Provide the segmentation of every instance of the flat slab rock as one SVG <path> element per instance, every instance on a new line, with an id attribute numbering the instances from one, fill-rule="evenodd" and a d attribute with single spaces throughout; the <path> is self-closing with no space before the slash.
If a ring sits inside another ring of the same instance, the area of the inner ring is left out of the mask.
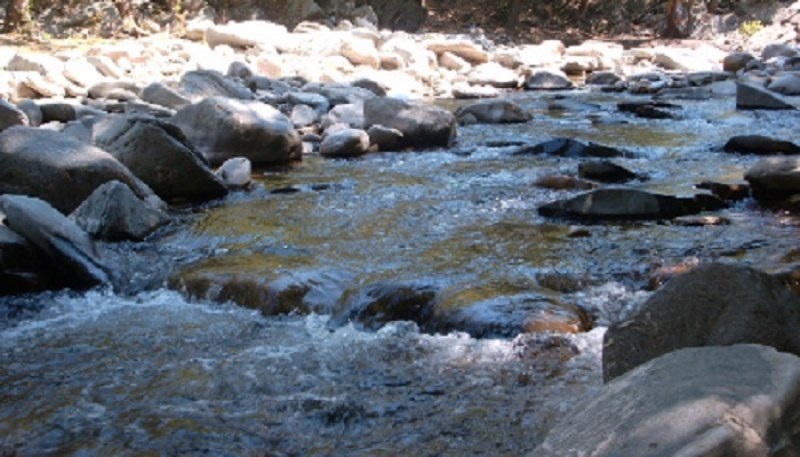
<path id="1" fill-rule="evenodd" d="M 737 345 L 725 347 L 689 348 L 670 353 L 649 362 L 608 384 L 584 404 L 579 405 L 552 429 L 545 440 L 529 457 L 703 457 L 710 456 L 743 457 L 793 456 L 800 452 L 800 439 L 797 430 L 800 407 L 800 357 L 778 352 L 773 348 L 755 345 Z"/>

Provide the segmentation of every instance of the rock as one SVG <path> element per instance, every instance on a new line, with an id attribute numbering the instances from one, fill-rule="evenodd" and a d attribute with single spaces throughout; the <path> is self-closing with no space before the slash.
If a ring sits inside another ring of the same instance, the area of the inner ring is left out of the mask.
<path id="1" fill-rule="evenodd" d="M 651 193 L 635 189 L 615 188 L 596 190 L 588 193 L 582 194 L 570 199 L 553 202 L 539 207 L 538 211 L 541 216 L 591 221 L 638 220 L 648 220 L 669 219 L 680 216 L 695 214 L 705 210 L 717 210 L 725 207 L 724 203 L 715 197 L 708 195 L 698 195 L 693 198 L 683 198 Z"/>
<path id="2" fill-rule="evenodd" d="M 610 161 L 604 160 L 600 161 L 592 161 L 580 163 L 578 169 L 578 173 L 580 178 L 607 183 L 624 183 L 639 178 L 638 175 L 625 168 Z"/>
<path id="3" fill-rule="evenodd" d="M 22 79 L 22 83 L 33 92 L 33 97 L 61 98 L 66 95 L 66 90 L 61 86 L 52 82 L 45 77 L 37 73 L 29 72 Z"/>
<path id="4" fill-rule="evenodd" d="M 372 40 L 350 37 L 343 42 L 341 49 L 341 55 L 348 59 L 354 65 L 364 65 L 376 69 L 380 67 L 380 57 L 373 41 Z"/>
<path id="5" fill-rule="evenodd" d="M 762 155 L 786 154 L 787 155 L 800 154 L 800 146 L 788 141 L 779 140 L 759 135 L 740 135 L 731 137 L 723 147 L 723 151 L 728 152 Z"/>
<path id="6" fill-rule="evenodd" d="M 546 175 L 540 177 L 533 183 L 536 187 L 555 190 L 589 190 L 595 188 L 595 185 L 589 182 L 571 176 L 555 175 Z"/>
<path id="7" fill-rule="evenodd" d="M 118 181 L 110 181 L 97 188 L 70 216 L 82 229 L 96 238 L 112 241 L 127 240 L 139 241 L 144 239 L 158 228 L 168 223 L 170 219 L 168 215 L 162 211 L 147 204 L 136 196 L 128 186 Z"/>
<path id="8" fill-rule="evenodd" d="M 252 68 L 247 64 L 243 62 L 239 61 L 231 62 L 225 74 L 226 77 L 235 78 L 242 80 L 246 80 L 256 75 Z"/>
<path id="9" fill-rule="evenodd" d="M 93 127 L 93 137 L 95 144 L 109 152 L 143 181 L 161 198 L 168 201 L 183 201 L 200 202 L 222 197 L 227 194 L 227 189 L 223 182 L 209 169 L 204 160 L 178 128 L 169 123 L 152 118 L 133 115 L 135 116 L 114 116 L 102 120 Z"/>
<path id="10" fill-rule="evenodd" d="M 798 55 L 798 51 L 792 46 L 787 44 L 781 43 L 774 43 L 766 45 L 762 50 L 761 55 L 761 61 L 766 61 L 776 57 L 793 57 Z"/>
<path id="11" fill-rule="evenodd" d="M 345 312 L 332 320 L 333 326 L 338 327 L 351 322 L 355 322 L 370 330 L 377 330 L 386 324 L 393 321 L 410 321 L 422 326 L 432 317 L 437 295 L 437 288 L 428 284 L 406 283 L 378 283 L 366 287 L 360 291 L 355 298 L 351 300 Z"/>
<path id="12" fill-rule="evenodd" d="M 0 133 L 0 193 L 10 193 L 27 195 L 41 198 L 62 212 L 69 213 L 79 205 L 100 185 L 111 180 L 118 180 L 130 186 L 140 199 L 157 199 L 150 188 L 136 177 L 123 165 L 107 152 L 65 134 L 57 132 L 27 127 L 13 127 Z"/>
<path id="13" fill-rule="evenodd" d="M 711 89 L 703 87 L 684 87 L 682 88 L 665 88 L 660 90 L 654 95 L 654 99 L 659 100 L 663 99 L 680 100 L 695 100 L 700 101 L 712 99 L 712 93 Z"/>
<path id="14" fill-rule="evenodd" d="M 251 163 L 247 158 L 241 157 L 234 157 L 225 161 L 219 168 L 216 173 L 229 189 L 242 189 L 248 187 L 252 180 L 252 167 Z"/>
<path id="15" fill-rule="evenodd" d="M 62 73 L 64 65 L 62 61 L 55 57 L 43 54 L 23 54 L 17 53 L 12 58 L 5 69 L 14 72 L 35 72 L 44 75 L 51 73 Z"/>
<path id="16" fill-rule="evenodd" d="M 349 85 L 334 83 L 310 83 L 303 86 L 302 90 L 308 93 L 314 93 L 325 97 L 331 106 L 346 104 L 359 104 L 368 99 L 374 98 L 377 96 L 370 90 Z"/>
<path id="17" fill-rule="evenodd" d="M 81 87 L 91 87 L 103 81 L 104 75 L 99 72 L 95 65 L 93 65 L 83 58 L 76 59 L 72 59 L 64 63 L 64 67 L 63 74 L 67 79 Z"/>
<path id="18" fill-rule="evenodd" d="M 793 106 L 787 103 L 774 94 L 763 88 L 751 83 L 740 82 L 736 84 L 736 108 L 742 110 L 764 109 L 775 110 L 780 110 L 795 109 Z"/>
<path id="19" fill-rule="evenodd" d="M 705 71 L 711 69 L 719 69 L 720 63 L 724 58 L 723 52 L 719 49 L 715 47 L 707 45 L 703 45 L 697 49 L 668 47 L 660 47 L 655 49 L 653 60 L 657 64 L 668 70 L 675 70 L 688 72 L 697 71 Z"/>
<path id="20" fill-rule="evenodd" d="M 125 75 L 125 71 L 110 58 L 104 55 L 100 55 L 96 56 L 91 56 L 87 57 L 87 62 L 94 66 L 102 75 L 114 79 L 120 79 Z"/>
<path id="21" fill-rule="evenodd" d="M 508 100 L 488 100 L 462 106 L 454 112 L 459 124 L 474 124 L 478 123 L 485 124 L 522 123 L 530 121 L 532 117 L 530 113 L 526 112 L 517 104 Z"/>
<path id="22" fill-rule="evenodd" d="M 323 116 L 322 121 L 322 127 L 326 129 L 332 125 L 337 124 L 343 124 L 356 129 L 360 129 L 364 127 L 364 111 L 363 104 L 359 103 L 349 104 L 341 104 L 336 106 Z"/>
<path id="23" fill-rule="evenodd" d="M 558 156 L 579 158 L 586 157 L 608 158 L 619 157 L 627 157 L 633 155 L 624 151 L 611 147 L 590 142 L 585 143 L 569 138 L 558 138 L 531 146 L 523 146 L 514 152 L 514 155 L 534 155 L 545 154 Z"/>
<path id="24" fill-rule="evenodd" d="M 747 64 L 755 59 L 751 54 L 744 52 L 734 52 L 727 55 L 723 60 L 723 70 L 726 71 L 735 73 L 747 66 Z"/>
<path id="25" fill-rule="evenodd" d="M 167 287 L 180 291 L 192 299 L 209 300 L 218 303 L 227 303 L 232 302 L 240 306 L 256 310 L 267 316 L 295 313 L 300 314 L 330 314 L 336 309 L 343 292 L 345 279 L 335 273 L 297 268 L 285 271 L 282 267 L 284 262 L 272 260 L 267 256 L 252 255 L 218 257 L 190 266 L 169 278 Z"/>
<path id="26" fill-rule="evenodd" d="M 360 88 L 365 89 L 371 92 L 376 96 L 382 97 L 387 95 L 387 87 L 383 85 L 376 81 L 366 78 L 360 78 L 350 82 L 351 86 Z"/>
<path id="27" fill-rule="evenodd" d="M 487 85 L 492 87 L 499 88 L 513 89 L 519 87 L 519 76 L 516 71 L 508 69 L 497 63 L 491 62 L 479 65 L 472 69 L 467 76 L 467 80 L 469 84 L 479 86 Z"/>
<path id="28" fill-rule="evenodd" d="M 179 86 L 182 93 L 189 96 L 193 101 L 217 96 L 235 99 L 248 100 L 254 99 L 254 95 L 249 89 L 239 82 L 230 78 L 226 78 L 222 73 L 211 70 L 197 70 L 185 73 L 181 78 Z"/>
<path id="29" fill-rule="evenodd" d="M 618 103 L 617 106 L 618 110 L 622 112 L 632 113 L 638 117 L 649 119 L 673 119 L 675 115 L 663 109 L 678 108 L 680 106 L 668 103 L 648 101 L 639 101 L 635 102 L 628 102 Z"/>
<path id="30" fill-rule="evenodd" d="M 800 298 L 775 278 L 752 268 L 718 263 L 713 263 L 700 266 L 672 280 L 650 297 L 640 310 L 628 320 L 612 325 L 605 336 L 603 359 L 604 380 L 608 381 L 646 362 L 669 352 L 687 347 L 706 346 L 722 346 L 745 343 L 760 344 L 774 347 L 780 351 L 800 354 L 800 335 L 796 331 L 800 322 Z"/>
<path id="31" fill-rule="evenodd" d="M 73 222 L 43 200 L 20 195 L 6 194 L 0 197 L 0 213 L 5 214 L 6 225 L 12 230 L 26 239 L 34 246 L 52 271 L 52 277 L 59 287 L 66 287 L 78 289 L 88 289 L 99 285 L 108 284 L 110 279 L 105 267 L 97 255 L 92 241 L 88 235 Z"/>
<path id="32" fill-rule="evenodd" d="M 327 157 L 336 158 L 348 158 L 360 156 L 369 152 L 370 140 L 369 135 L 365 131 L 358 129 L 347 128 L 325 136 L 320 146 L 320 154 Z"/>
<path id="33" fill-rule="evenodd" d="M 569 98 L 556 98 L 547 102 L 548 111 L 560 111 L 584 113 L 588 113 L 600 111 L 604 108 L 600 105 L 586 102 Z"/>
<path id="34" fill-rule="evenodd" d="M 524 86 L 526 90 L 565 90 L 574 89 L 574 84 L 565 75 L 545 70 L 540 70 L 533 73 L 526 81 Z"/>
<path id="35" fill-rule="evenodd" d="M 330 110 L 330 103 L 327 97 L 316 93 L 304 92 L 289 92 L 287 95 L 287 101 L 293 105 L 307 105 L 313 107 L 319 114 L 326 113 Z"/>
<path id="36" fill-rule="evenodd" d="M 566 49 L 565 45 L 560 40 L 546 40 L 538 45 L 524 45 L 519 47 L 518 54 L 519 66 L 532 67 L 545 67 L 554 65 L 560 62 Z"/>
<path id="37" fill-rule="evenodd" d="M 774 157 L 763 159 L 758 162 L 745 173 L 744 177 L 750 184 L 754 195 L 758 200 L 769 201 L 787 198 L 800 193 L 800 158 L 792 157 Z"/>
<path id="38" fill-rule="evenodd" d="M 454 71 L 458 73 L 465 73 L 470 70 L 472 66 L 469 62 L 462 58 L 450 52 L 446 51 L 439 55 L 439 65 L 447 69 Z"/>
<path id="39" fill-rule="evenodd" d="M 42 123 L 56 122 L 65 123 L 76 120 L 78 111 L 77 107 L 75 105 L 68 103 L 57 103 L 43 103 L 39 105 L 42 112 Z"/>
<path id="40" fill-rule="evenodd" d="M 377 146 L 379 151 L 395 151 L 399 149 L 403 141 L 403 133 L 396 129 L 392 129 L 381 125 L 373 125 L 367 131 L 371 144 Z"/>
<path id="41" fill-rule="evenodd" d="M 0 99 L 0 132 L 14 126 L 24 126 L 29 124 L 28 117 L 25 112 L 21 109 L 4 100 Z"/>
<path id="42" fill-rule="evenodd" d="M 292 124 L 297 128 L 307 127 L 319 121 L 320 117 L 318 111 L 310 106 L 301 104 L 299 105 L 295 105 L 292 109 L 290 117 Z"/>
<path id="43" fill-rule="evenodd" d="M 591 73 L 586 77 L 585 84 L 589 85 L 608 86 L 612 86 L 622 81 L 621 77 L 615 73 L 610 71 L 596 71 Z"/>
<path id="44" fill-rule="evenodd" d="M 89 97 L 96 99 L 131 100 L 137 99 L 141 90 L 135 83 L 133 83 L 122 81 L 106 81 L 95 84 L 87 90 Z"/>
<path id="45" fill-rule="evenodd" d="M 173 89 L 160 83 L 154 82 L 145 87 L 142 91 L 141 98 L 146 102 L 177 110 L 191 103 L 191 101 Z"/>
<path id="46" fill-rule="evenodd" d="M 424 327 L 426 331 L 434 333 L 447 333 L 455 331 L 465 332 L 476 338 L 514 337 L 522 333 L 543 332 L 574 333 L 588 331 L 591 326 L 591 320 L 585 311 L 576 306 L 565 304 L 546 297 L 533 294 L 523 294 L 512 296 L 501 296 L 466 305 L 458 298 L 458 294 L 450 296 L 443 292 L 443 296 L 428 324 Z"/>
<path id="47" fill-rule="evenodd" d="M 285 37 L 288 33 L 287 29 L 283 26 L 266 21 L 252 20 L 253 21 L 236 22 L 232 21 L 225 24 L 219 24 L 209 25 L 205 30 L 205 40 L 211 48 L 222 45 L 227 45 L 233 47 L 251 47 L 263 42 L 270 41 L 274 42 L 279 41 Z"/>
<path id="48" fill-rule="evenodd" d="M 46 290 L 50 285 L 51 278 L 47 271 L 47 262 L 41 258 L 35 247 L 24 238 L 4 225 L 0 224 L 0 296 L 13 295 Z"/>
<path id="49" fill-rule="evenodd" d="M 724 201 L 741 201 L 750 196 L 750 185 L 737 183 L 738 184 L 721 183 L 708 181 L 704 181 L 695 185 L 696 188 L 709 190 L 714 195 Z"/>
<path id="50" fill-rule="evenodd" d="M 266 164 L 285 163 L 300 159 L 302 152 L 300 138 L 289 119 L 271 106 L 257 102 L 251 102 L 221 97 L 211 97 L 183 108 L 173 117 L 173 123 L 178 126 L 209 162 L 219 164 L 232 157 L 245 157 L 255 164 Z"/>
<path id="51" fill-rule="evenodd" d="M 43 122 L 43 114 L 38 104 L 32 100 L 27 99 L 17 104 L 17 108 L 25 114 L 27 122 L 19 125 L 28 125 L 32 127 L 36 127 L 40 126 Z"/>
<path id="52" fill-rule="evenodd" d="M 498 97 L 502 94 L 497 88 L 489 86 L 476 86 L 463 83 L 458 83 L 453 86 L 451 90 L 453 98 L 458 99 L 494 98 Z"/>
<path id="53" fill-rule="evenodd" d="M 800 375 L 800 359 L 793 355 L 780 353 L 771 348 L 754 345 L 738 345 L 727 347 L 689 348 L 670 353 L 652 360 L 608 384 L 574 409 L 560 422 L 551 429 L 546 439 L 528 457 L 644 457 L 689 456 L 763 457 L 783 455 L 797 455 L 797 431 L 792 427 L 798 414 Z"/>
<path id="54" fill-rule="evenodd" d="M 474 64 L 481 64 L 489 62 L 489 53 L 479 45 L 467 40 L 453 39 L 444 39 L 442 40 L 431 40 L 424 43 L 427 49 L 437 54 L 448 52 L 462 58 L 467 61 Z"/>
<path id="55" fill-rule="evenodd" d="M 795 96 L 800 95 L 800 75 L 792 73 L 788 73 L 775 77 L 767 86 L 767 90 L 789 96 Z"/>
<path id="56" fill-rule="evenodd" d="M 421 148 L 450 146 L 456 137 L 456 120 L 452 113 L 444 109 L 430 105 L 412 103 L 397 99 L 385 97 L 378 97 L 364 101 L 364 109 L 365 127 L 368 128 L 374 125 L 380 125 L 400 131 L 404 135 L 400 147 Z"/>

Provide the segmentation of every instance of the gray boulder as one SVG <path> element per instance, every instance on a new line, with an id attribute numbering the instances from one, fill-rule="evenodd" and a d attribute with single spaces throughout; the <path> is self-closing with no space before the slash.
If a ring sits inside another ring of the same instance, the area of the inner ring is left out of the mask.
<path id="1" fill-rule="evenodd" d="M 141 99 L 146 102 L 172 109 L 177 110 L 191 103 L 189 99 L 185 97 L 175 90 L 161 83 L 154 82 L 145 87 L 142 91 Z"/>
<path id="2" fill-rule="evenodd" d="M 106 81 L 95 84 L 87 90 L 90 98 L 99 99 L 108 99 L 125 101 L 138 99 L 141 89 L 139 86 L 134 83 L 122 81 Z"/>
<path id="3" fill-rule="evenodd" d="M 635 189 L 617 188 L 610 188 L 597 190 L 579 195 L 573 198 L 557 201 L 538 207 L 539 214 L 546 217 L 561 218 L 590 221 L 634 220 L 650 220 L 669 219 L 685 215 L 696 214 L 705 210 L 713 210 L 725 208 L 725 203 L 713 196 L 700 194 L 692 198 L 684 198 L 652 193 Z"/>
<path id="4" fill-rule="evenodd" d="M 524 87 L 527 90 L 565 90 L 574 89 L 574 84 L 565 75 L 544 70 L 540 70 L 535 72 L 527 78 Z"/>
<path id="5" fill-rule="evenodd" d="M 744 343 L 760 344 L 774 347 L 783 352 L 800 353 L 800 298 L 775 278 L 752 268 L 718 263 L 713 263 L 698 267 L 672 280 L 650 297 L 640 310 L 628 320 L 612 325 L 605 336 L 603 358 L 604 379 L 608 381 L 650 360 L 672 351 L 687 347 L 730 345 Z"/>
<path id="6" fill-rule="evenodd" d="M 775 77 L 767 86 L 767 90 L 789 96 L 795 96 L 800 95 L 800 75 L 793 73 L 788 73 Z"/>
<path id="7" fill-rule="evenodd" d="M 730 138 L 727 143 L 723 146 L 723 151 L 727 152 L 742 153 L 761 155 L 767 155 L 784 154 L 789 155 L 800 154 L 800 146 L 789 141 L 781 140 L 759 135 L 739 135 Z"/>
<path id="8" fill-rule="evenodd" d="M 750 184 L 754 196 L 760 200 L 776 200 L 788 197 L 800 193 L 800 159 L 793 157 L 772 157 L 763 159 L 757 163 L 746 172 L 744 177 Z"/>
<path id="9" fill-rule="evenodd" d="M 28 125 L 29 123 L 26 113 L 21 109 L 4 100 L 0 99 L 0 131 L 4 130 L 11 127 L 21 125 Z"/>
<path id="10" fill-rule="evenodd" d="M 369 135 L 364 131 L 359 129 L 345 128 L 325 136 L 320 146 L 320 154 L 327 157 L 338 158 L 345 158 L 361 156 L 369 152 L 370 140 Z"/>
<path id="11" fill-rule="evenodd" d="M 736 84 L 736 105 L 737 109 L 744 110 L 764 109 L 771 110 L 791 110 L 796 108 L 784 101 L 777 95 L 764 88 L 751 83 L 746 83 L 740 82 Z"/>
<path id="12" fill-rule="evenodd" d="M 152 190 L 109 153 L 66 134 L 47 130 L 18 126 L 6 130 L 0 133 L 0 193 L 9 193 L 33 196 L 43 199 L 60 211 L 68 214 L 78 206 L 100 185 L 111 180 L 118 180 L 128 185 L 140 199 L 157 199 Z"/>
<path id="13" fill-rule="evenodd" d="M 514 152 L 515 155 L 535 155 L 544 154 L 564 157 L 583 158 L 589 157 L 602 158 L 624 157 L 632 155 L 631 154 L 613 147 L 598 144 L 592 142 L 584 143 L 580 141 L 569 138 L 557 138 L 533 145 L 523 145 Z"/>
<path id="14" fill-rule="evenodd" d="M 252 180 L 252 164 L 247 158 L 241 157 L 235 157 L 225 161 L 219 168 L 216 173 L 230 189 L 242 189 L 248 187 Z"/>
<path id="15" fill-rule="evenodd" d="M 363 104 L 359 103 L 348 104 L 350 103 L 337 105 L 322 117 L 322 127 L 326 129 L 332 125 L 339 124 L 344 124 L 352 128 L 360 129 L 364 127 L 364 111 Z"/>
<path id="16" fill-rule="evenodd" d="M 179 90 L 193 100 L 198 100 L 210 97 L 224 97 L 243 100 L 252 100 L 255 98 L 253 92 L 235 79 L 228 78 L 219 72 L 211 70 L 197 70 L 187 72 L 182 76 L 179 85 Z"/>
<path id="17" fill-rule="evenodd" d="M 365 127 L 368 128 L 374 125 L 380 125 L 400 131 L 404 135 L 400 147 L 420 148 L 447 147 L 451 145 L 456 136 L 456 118 L 449 110 L 430 105 L 412 103 L 397 99 L 385 97 L 377 97 L 364 101 L 364 111 Z"/>
<path id="18" fill-rule="evenodd" d="M 756 59 L 751 54 L 744 52 L 733 52 L 724 57 L 723 62 L 723 70 L 730 72 L 736 72 L 746 67 L 748 63 Z"/>
<path id="19" fill-rule="evenodd" d="M 529 122 L 532 118 L 531 114 L 525 111 L 517 104 L 507 100 L 488 100 L 462 106 L 456 110 L 455 115 L 460 125 L 477 123 L 486 124 L 517 123 Z"/>
<path id="20" fill-rule="evenodd" d="M 208 167 L 205 161 L 177 127 L 167 122 L 144 116 L 114 116 L 102 120 L 93 126 L 93 137 L 95 144 L 109 152 L 143 181 L 161 198 L 168 201 L 205 201 L 225 196 L 228 192 L 226 186 Z"/>
<path id="21" fill-rule="evenodd" d="M 652 360 L 608 384 L 570 412 L 563 420 L 551 429 L 546 439 L 528 457 L 711 457 L 763 457 L 794 456 L 800 454 L 800 437 L 797 430 L 797 418 L 800 414 L 800 359 L 794 355 L 776 352 L 773 348 L 754 345 L 681 349 Z"/>
<path id="22" fill-rule="evenodd" d="M 392 129 L 378 124 L 370 127 L 367 131 L 370 139 L 370 143 L 377 146 L 380 151 L 397 151 L 403 141 L 403 133 L 396 129 Z"/>
<path id="23" fill-rule="evenodd" d="M 66 217 L 43 200 L 20 195 L 7 194 L 0 196 L 0 212 L 4 213 L 7 226 L 30 242 L 37 250 L 52 271 L 52 277 L 58 282 L 58 286 L 79 289 L 86 289 L 109 283 L 110 277 L 95 250 L 94 244 L 88 234 Z"/>
<path id="24" fill-rule="evenodd" d="M 16 105 L 18 109 L 24 113 L 27 118 L 27 122 L 23 124 L 16 124 L 19 125 L 28 125 L 32 127 L 36 127 L 40 126 L 43 122 L 43 114 L 38 104 L 32 100 L 28 99 L 21 102 Z"/>
<path id="25" fill-rule="evenodd" d="M 251 102 L 221 97 L 212 97 L 183 108 L 172 118 L 174 122 L 210 163 L 217 165 L 232 157 L 246 157 L 254 164 L 267 164 L 286 163 L 302 158 L 302 148 L 300 137 L 287 117 L 271 106 L 258 102 Z"/>
<path id="26" fill-rule="evenodd" d="M 311 106 L 299 104 L 301 105 L 295 105 L 292 109 L 290 117 L 293 125 L 297 128 L 307 127 L 319 121 L 319 113 Z"/>
<path id="27" fill-rule="evenodd" d="M 585 85 L 612 86 L 622 81 L 622 79 L 619 75 L 614 72 L 610 71 L 595 71 L 586 76 Z"/>
<path id="28" fill-rule="evenodd" d="M 168 223 L 170 219 L 168 215 L 162 211 L 149 205 L 137 197 L 128 186 L 118 181 L 110 181 L 97 188 L 69 217 L 88 233 L 96 238 L 110 241 L 129 240 L 139 241 L 144 239 L 158 228 Z"/>

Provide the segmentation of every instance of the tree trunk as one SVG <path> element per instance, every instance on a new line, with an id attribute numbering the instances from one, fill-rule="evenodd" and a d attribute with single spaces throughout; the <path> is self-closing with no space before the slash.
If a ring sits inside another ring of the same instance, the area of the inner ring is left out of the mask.
<path id="1" fill-rule="evenodd" d="M 6 15 L 3 29 L 3 33 L 18 32 L 22 31 L 31 25 L 30 8 L 30 0 L 8 0 L 6 11 Z"/>
<path id="2" fill-rule="evenodd" d="M 684 38 L 690 34 L 694 23 L 692 15 L 694 0 L 668 0 L 666 8 L 666 27 L 663 35 L 668 38 Z"/>
<path id="3" fill-rule="evenodd" d="M 517 30 L 519 24 L 520 8 L 520 4 L 521 0 L 509 0 L 507 12 L 506 23 L 506 29 L 513 32 Z"/>

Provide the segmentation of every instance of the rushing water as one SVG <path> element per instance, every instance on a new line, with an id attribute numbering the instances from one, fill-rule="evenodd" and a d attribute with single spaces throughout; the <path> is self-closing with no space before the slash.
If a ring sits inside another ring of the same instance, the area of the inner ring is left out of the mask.
<path id="1" fill-rule="evenodd" d="M 536 116 L 526 125 L 461 127 L 455 149 L 414 153 L 372 154 L 357 160 L 324 160 L 315 156 L 287 169 L 266 171 L 255 189 L 185 215 L 150 245 L 177 265 L 223 273 L 251 273 L 288 281 L 311 277 L 325 279 L 306 298 L 315 314 L 266 317 L 241 307 L 189 299 L 161 288 L 124 296 L 103 290 L 83 294 L 55 293 L 6 299 L 0 307 L 8 316 L 0 326 L 0 455 L 319 455 L 388 456 L 412 453 L 422 456 L 474 455 L 519 456 L 534 448 L 555 420 L 601 385 L 600 352 L 604 326 L 622 318 L 645 299 L 648 274 L 656 267 L 723 259 L 775 271 L 794 266 L 793 243 L 798 231 L 794 220 L 760 210 L 749 200 L 721 212 L 731 225 L 698 227 L 659 223 L 576 226 L 539 217 L 536 206 L 574 193 L 535 188 L 532 183 L 545 174 L 574 174 L 580 159 L 512 155 L 514 141 L 533 143 L 561 135 L 626 148 L 637 155 L 615 161 L 651 178 L 631 186 L 674 194 L 694 194 L 693 184 L 706 180 L 735 183 L 756 159 L 710 151 L 734 134 L 761 133 L 796 141 L 797 114 L 736 113 L 731 99 L 685 103 L 678 120 L 654 121 L 623 117 L 611 109 L 618 97 L 584 93 L 573 96 L 602 106 L 591 113 L 550 113 L 542 96 L 523 94 L 514 97 Z M 490 301 L 501 314 L 520 296 L 544 297 L 584 308 L 597 318 L 597 329 L 578 335 L 523 334 L 505 339 L 475 339 L 463 333 L 427 335 L 411 323 L 393 323 L 374 333 L 350 324 L 335 329 L 329 321 L 361 287 L 381 281 L 419 281 L 436 285 L 451 307 Z M 577 228 L 589 236 L 572 237 Z"/>

